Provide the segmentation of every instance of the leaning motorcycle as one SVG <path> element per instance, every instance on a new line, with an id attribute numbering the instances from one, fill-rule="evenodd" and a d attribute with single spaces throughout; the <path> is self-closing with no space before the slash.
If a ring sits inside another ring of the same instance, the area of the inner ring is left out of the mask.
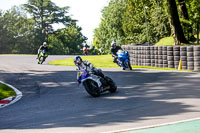
<path id="1" fill-rule="evenodd" d="M 77 70 L 77 80 L 79 84 L 82 84 L 85 89 L 91 96 L 96 97 L 100 96 L 100 94 L 106 91 L 108 91 L 112 93 L 116 92 L 117 88 L 116 84 L 115 83 L 110 77 L 106 76 L 104 77 L 106 78 L 103 78 L 99 76 L 97 76 L 88 72 L 84 70 Z"/>
<path id="2" fill-rule="evenodd" d="M 117 53 L 118 57 L 118 65 L 123 68 L 124 71 L 126 68 L 129 68 L 131 71 L 132 69 L 130 62 L 130 56 L 128 52 L 129 51 L 120 50 L 119 49 Z"/>
<path id="3" fill-rule="evenodd" d="M 48 55 L 45 50 L 42 50 L 39 55 L 38 62 L 38 64 L 42 64 L 46 59 L 48 56 Z"/>

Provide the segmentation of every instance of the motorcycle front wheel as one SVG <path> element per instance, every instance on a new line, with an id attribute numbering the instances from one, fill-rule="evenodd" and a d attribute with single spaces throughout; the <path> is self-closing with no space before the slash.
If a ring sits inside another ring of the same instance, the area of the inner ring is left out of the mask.
<path id="1" fill-rule="evenodd" d="M 115 83 L 110 77 L 106 76 L 105 77 L 105 78 L 109 84 L 110 88 L 108 91 L 112 93 L 116 92 L 117 88 L 117 87 Z"/>
<path id="2" fill-rule="evenodd" d="M 131 61 L 127 61 L 125 64 L 126 64 L 126 67 L 130 69 L 131 71 L 132 69 L 130 62 Z"/>
<path id="3" fill-rule="evenodd" d="M 40 62 L 41 65 L 44 61 L 45 59 L 45 57 L 44 56 L 43 56 L 39 58 Z"/>
<path id="4" fill-rule="evenodd" d="M 100 96 L 100 91 L 96 82 L 92 80 L 91 81 L 90 79 L 85 81 L 84 80 L 83 85 L 86 90 L 91 96 L 96 97 Z"/>

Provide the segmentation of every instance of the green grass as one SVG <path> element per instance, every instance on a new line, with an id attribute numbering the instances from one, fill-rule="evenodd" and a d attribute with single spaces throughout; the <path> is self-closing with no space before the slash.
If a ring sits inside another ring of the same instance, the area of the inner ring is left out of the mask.
<path id="1" fill-rule="evenodd" d="M 0 54 L 1 55 L 37 55 L 35 54 Z"/>
<path id="2" fill-rule="evenodd" d="M 114 63 L 113 62 L 112 56 L 110 55 L 102 55 L 98 56 L 92 56 L 82 57 L 83 60 L 87 60 L 91 63 L 96 67 L 118 67 L 119 69 L 119 66 Z M 75 66 L 72 58 L 68 59 L 60 60 L 57 60 L 49 62 L 49 64 L 54 65 L 60 65 L 71 66 Z M 171 68 L 160 68 L 156 67 L 144 66 L 136 66 L 132 65 L 133 70 L 135 68 L 153 69 L 164 70 L 173 70 L 177 71 L 177 69 Z M 191 71 L 189 70 L 180 70 L 183 71 Z"/>
<path id="3" fill-rule="evenodd" d="M 6 85 L 1 83 L 0 84 L 0 100 L 11 96 L 15 96 L 16 95 L 13 89 L 12 89 Z"/>
<path id="4" fill-rule="evenodd" d="M 153 46 L 169 46 L 174 45 L 174 41 L 173 37 L 166 37 L 161 39 L 160 38 L 159 42 L 158 42 Z M 196 45 L 197 43 L 197 41 L 193 42 L 189 42 L 189 44 L 180 44 L 183 45 Z M 197 37 L 197 35 L 193 35 L 195 36 L 196 39 Z M 200 34 L 199 35 L 200 37 Z"/>
<path id="5" fill-rule="evenodd" d="M 82 57 L 83 60 L 86 60 L 93 64 L 96 67 L 120 67 L 118 66 L 114 63 L 113 62 L 112 56 L 110 55 L 101 55 L 99 56 L 92 56 Z M 72 58 L 68 59 L 60 60 L 57 60 L 49 62 L 49 64 L 54 65 L 62 65 L 71 66 L 75 66 L 75 65 Z"/>
<path id="6" fill-rule="evenodd" d="M 174 41 L 173 37 L 166 37 L 161 39 L 160 38 L 159 42 L 158 42 L 153 46 L 167 46 L 174 45 Z"/>

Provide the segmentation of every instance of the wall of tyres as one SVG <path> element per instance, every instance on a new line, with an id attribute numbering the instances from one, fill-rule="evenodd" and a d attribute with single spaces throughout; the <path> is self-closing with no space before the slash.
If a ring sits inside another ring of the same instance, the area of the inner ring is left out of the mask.
<path id="1" fill-rule="evenodd" d="M 164 68 L 162 67 L 174 68 L 178 69 L 180 60 L 182 63 L 182 69 L 189 70 L 200 71 L 200 46 L 143 46 L 127 45 L 123 45 L 122 48 L 127 51 L 129 52 L 130 56 L 131 63 L 132 65 L 143 66 L 148 66 L 157 67 Z"/>

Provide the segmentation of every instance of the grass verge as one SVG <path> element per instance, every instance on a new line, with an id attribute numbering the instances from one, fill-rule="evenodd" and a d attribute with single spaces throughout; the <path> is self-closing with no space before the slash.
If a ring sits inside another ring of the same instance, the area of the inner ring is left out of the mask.
<path id="1" fill-rule="evenodd" d="M 83 60 L 87 60 L 91 63 L 96 67 L 118 67 L 119 69 L 119 66 L 114 63 L 113 62 L 112 56 L 110 55 L 102 55 L 98 56 L 92 56 L 82 57 Z M 60 65 L 71 66 L 75 66 L 72 58 L 68 59 L 60 60 L 57 60 L 49 62 L 49 64 L 54 65 Z M 139 68 L 152 69 L 167 70 L 173 70 L 178 71 L 177 69 L 171 68 L 160 68 L 156 67 L 144 66 L 136 66 L 132 65 L 132 68 Z M 180 70 L 183 71 L 188 71 L 192 72 L 193 71 L 187 70 Z"/>
<path id="2" fill-rule="evenodd" d="M 174 41 L 173 37 L 166 37 L 161 39 L 153 46 L 173 46 L 174 45 Z M 185 44 L 181 43 L 181 45 L 187 46 L 188 45 L 197 45 L 197 40 L 194 42 L 189 42 L 189 44 Z M 196 40 L 197 39 L 197 35 L 195 35 Z M 199 35 L 200 35 L 200 34 L 199 33 Z"/>
<path id="3" fill-rule="evenodd" d="M 1 100 L 8 97 L 13 96 L 15 96 L 16 95 L 14 90 L 9 87 L 6 85 L 0 82 L 0 100 Z"/>
<path id="4" fill-rule="evenodd" d="M 120 67 L 114 63 L 113 62 L 112 56 L 110 55 L 101 55 L 99 56 L 92 56 L 82 57 L 83 60 L 86 60 L 93 64 L 96 67 Z M 68 59 L 60 60 L 57 60 L 49 62 L 49 64 L 54 65 L 62 65 L 71 66 L 75 66 L 75 65 L 72 58 Z"/>

